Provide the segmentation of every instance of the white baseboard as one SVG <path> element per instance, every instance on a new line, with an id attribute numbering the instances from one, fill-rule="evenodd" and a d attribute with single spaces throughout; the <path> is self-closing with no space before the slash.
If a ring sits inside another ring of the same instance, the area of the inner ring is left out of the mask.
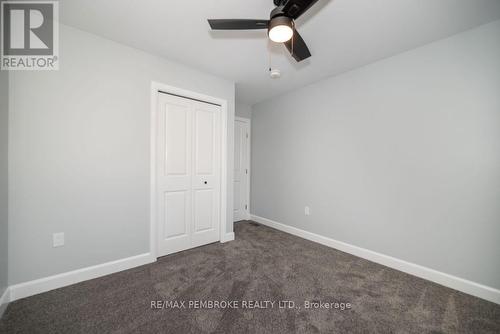
<path id="1" fill-rule="evenodd" d="M 55 289 L 78 283 L 84 281 L 96 278 L 132 268 L 154 262 L 157 260 L 149 253 L 139 255 L 80 269 L 39 279 L 10 286 L 10 296 L 9 301 L 13 301 Z"/>
<path id="2" fill-rule="evenodd" d="M 235 239 L 235 235 L 234 232 L 232 232 L 224 234 L 223 238 L 221 239 L 221 243 L 230 242 L 228 241 L 233 241 Z"/>
<path id="3" fill-rule="evenodd" d="M 0 318 L 2 317 L 7 307 L 10 300 L 10 289 L 8 286 L 3 292 L 0 297 Z"/>
<path id="4" fill-rule="evenodd" d="M 84 281 L 100 277 L 118 272 L 157 261 L 156 258 L 149 253 L 145 253 L 140 255 L 96 265 L 68 272 L 47 277 L 10 286 L 6 292 L 2 298 L 3 302 L 5 297 L 6 303 L 38 294 Z M 234 232 L 224 234 L 221 243 L 229 242 L 235 239 Z"/>
<path id="5" fill-rule="evenodd" d="M 352 245 L 313 233 L 270 220 L 259 216 L 251 215 L 252 220 L 259 223 L 296 236 L 357 256 L 418 277 L 428 280 L 453 289 L 499 304 L 500 304 L 500 290 L 438 271 L 422 266 L 389 256 Z"/>

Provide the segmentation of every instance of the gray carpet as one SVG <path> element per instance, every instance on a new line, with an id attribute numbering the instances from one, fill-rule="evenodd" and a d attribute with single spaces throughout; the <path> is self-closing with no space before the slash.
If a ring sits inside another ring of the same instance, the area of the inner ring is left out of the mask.
<path id="1" fill-rule="evenodd" d="M 161 258 L 158 262 L 31 297 L 11 303 L 0 323 L 0 333 L 500 333 L 500 306 L 326 247 L 253 223 L 243 222 L 235 225 L 236 241 L 224 244 L 213 244 Z M 187 304 L 190 300 L 213 301 L 238 301 L 240 305 L 222 305 L 217 309 L 193 309 Z M 151 309 L 151 302 L 156 300 L 186 302 L 186 308 L 169 308 Z M 304 301 L 326 302 L 333 308 L 305 309 Z M 275 305 L 261 303 L 261 309 L 248 301 L 274 301 Z M 293 301 L 296 305 L 286 304 L 278 305 L 278 301 Z M 350 309 L 342 307 L 346 302 L 352 305 Z"/>

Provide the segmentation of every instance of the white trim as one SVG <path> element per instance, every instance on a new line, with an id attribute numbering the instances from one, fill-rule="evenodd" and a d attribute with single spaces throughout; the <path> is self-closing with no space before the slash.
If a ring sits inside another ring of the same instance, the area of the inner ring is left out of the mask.
<path id="1" fill-rule="evenodd" d="M 11 299 L 10 296 L 10 289 L 8 286 L 4 291 L 0 298 L 0 318 L 2 317 Z"/>
<path id="2" fill-rule="evenodd" d="M 228 172 L 227 168 L 228 164 L 228 104 L 227 100 L 198 93 L 152 81 L 151 86 L 150 113 L 151 117 L 150 128 L 151 133 L 150 140 L 150 253 L 155 259 L 157 258 L 156 235 L 156 177 L 156 134 L 157 104 L 157 97 L 159 91 L 219 105 L 221 106 L 221 184 L 220 201 L 221 205 L 220 210 L 220 241 L 224 242 L 226 232 L 227 220 L 227 204 L 229 200 L 227 186 Z"/>
<path id="3" fill-rule="evenodd" d="M 250 190 L 251 184 L 251 129 L 251 119 L 246 118 L 242 117 L 235 117 L 235 122 L 238 121 L 249 124 L 248 125 L 248 129 L 249 133 L 248 132 L 247 151 L 247 160 L 246 158 L 247 164 L 248 174 L 246 175 L 247 181 L 247 189 L 246 198 L 247 208 L 245 211 L 245 219 L 249 220 L 251 217 L 250 210 L 251 206 L 250 199 L 251 188 Z M 233 219 L 234 221 L 234 216 Z"/>
<path id="4" fill-rule="evenodd" d="M 235 235 L 234 232 L 228 232 L 227 234 L 226 232 L 221 240 L 221 243 L 230 242 L 228 241 L 233 241 L 235 239 Z"/>
<path id="5" fill-rule="evenodd" d="M 140 255 L 79 269 L 72 271 L 47 277 L 10 286 L 10 301 L 14 301 L 23 298 L 78 283 L 84 281 L 104 276 L 150 263 L 155 262 L 156 258 L 152 257 L 148 252 Z"/>
<path id="6" fill-rule="evenodd" d="M 487 300 L 500 305 L 500 290 L 474 282 L 419 265 L 369 250 L 313 233 L 293 227 L 262 217 L 251 215 L 251 219 L 259 223 L 276 229 L 335 249 L 375 262 L 400 271 L 425 279 L 456 290 Z"/>

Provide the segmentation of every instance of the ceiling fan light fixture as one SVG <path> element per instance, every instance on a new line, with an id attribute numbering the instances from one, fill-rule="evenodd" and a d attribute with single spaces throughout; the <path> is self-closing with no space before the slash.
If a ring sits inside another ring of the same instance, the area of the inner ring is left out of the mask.
<path id="1" fill-rule="evenodd" d="M 274 42 L 279 43 L 283 43 L 289 41 L 293 36 L 293 26 L 292 19 L 284 16 L 280 16 L 274 18 L 270 21 L 268 33 L 270 39 Z"/>

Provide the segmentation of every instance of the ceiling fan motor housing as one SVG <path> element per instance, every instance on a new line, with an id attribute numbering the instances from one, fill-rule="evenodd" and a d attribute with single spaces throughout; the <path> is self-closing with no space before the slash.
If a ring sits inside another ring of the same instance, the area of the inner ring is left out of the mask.
<path id="1" fill-rule="evenodd" d="M 269 23 L 268 30 L 269 31 L 276 26 L 283 25 L 291 27 L 293 26 L 292 19 L 285 16 L 278 16 L 273 18 L 272 18 Z"/>
<path id="2" fill-rule="evenodd" d="M 283 16 L 285 16 L 285 14 L 283 10 L 283 6 L 278 6 L 272 10 L 270 14 L 270 18 L 271 20 L 276 17 Z"/>

